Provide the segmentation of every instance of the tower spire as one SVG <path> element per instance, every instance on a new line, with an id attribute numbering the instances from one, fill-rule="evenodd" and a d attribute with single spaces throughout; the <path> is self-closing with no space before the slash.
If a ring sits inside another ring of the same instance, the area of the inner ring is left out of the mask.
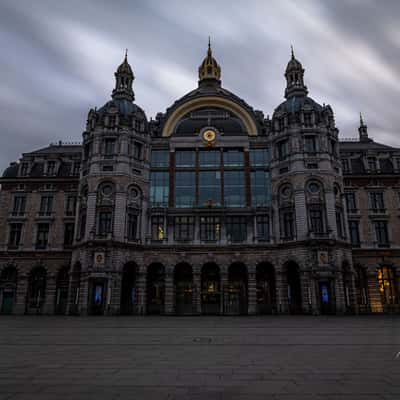
<path id="1" fill-rule="evenodd" d="M 293 47 L 291 44 L 291 58 L 288 63 L 286 68 L 285 75 L 287 83 L 287 86 L 285 90 L 285 98 L 289 99 L 290 98 L 296 96 L 305 96 L 308 94 L 308 90 L 304 82 L 304 69 L 299 61 L 295 57 Z"/>
<path id="2" fill-rule="evenodd" d="M 293 45 L 291 45 L 291 58 L 294 59 L 295 59 Z"/>
<path id="3" fill-rule="evenodd" d="M 115 77 L 116 81 L 115 87 L 112 93 L 112 99 L 124 99 L 130 101 L 134 101 L 134 93 L 132 87 L 134 79 L 134 75 L 130 65 L 129 65 L 127 56 L 128 54 L 128 49 L 125 49 L 125 55 L 124 60 L 115 73 Z"/>

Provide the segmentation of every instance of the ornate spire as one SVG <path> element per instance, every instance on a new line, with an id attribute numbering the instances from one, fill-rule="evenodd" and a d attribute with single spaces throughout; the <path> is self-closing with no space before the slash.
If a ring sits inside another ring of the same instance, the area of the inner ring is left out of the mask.
<path id="1" fill-rule="evenodd" d="M 135 78 L 131 67 L 128 62 L 127 53 L 128 55 L 128 49 L 126 49 L 125 54 L 124 60 L 115 73 L 116 83 L 115 88 L 112 93 L 112 99 L 125 99 L 129 101 L 134 101 L 134 93 L 132 87 L 133 81 Z"/>
<path id="2" fill-rule="evenodd" d="M 359 129 L 359 140 L 362 141 L 367 141 L 369 140 L 368 133 L 367 124 L 366 126 L 364 122 L 360 111 L 360 125 L 358 131 Z"/>
<path id="3" fill-rule="evenodd" d="M 212 55 L 211 42 L 209 37 L 207 54 L 199 68 L 199 84 L 204 81 L 212 80 L 220 84 L 221 73 L 221 69 L 214 57 Z"/>
<path id="4" fill-rule="evenodd" d="M 287 82 L 287 86 L 285 92 L 285 98 L 289 99 L 294 96 L 307 96 L 308 90 L 304 83 L 304 70 L 301 63 L 296 59 L 294 53 L 293 46 L 291 46 L 291 58 L 286 68 L 285 75 Z"/>

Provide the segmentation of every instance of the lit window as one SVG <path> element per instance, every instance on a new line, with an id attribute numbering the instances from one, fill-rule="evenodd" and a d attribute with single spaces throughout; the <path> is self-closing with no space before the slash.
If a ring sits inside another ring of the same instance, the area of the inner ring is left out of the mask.
<path id="1" fill-rule="evenodd" d="M 378 269 L 378 281 L 379 289 L 381 296 L 382 302 L 384 305 L 397 304 L 397 294 L 395 282 L 395 277 L 393 268 L 387 266 L 383 266 Z"/>
<path id="2" fill-rule="evenodd" d="M 151 221 L 151 234 L 152 240 L 162 241 L 165 237 L 164 226 L 164 217 L 162 216 L 152 216 Z"/>

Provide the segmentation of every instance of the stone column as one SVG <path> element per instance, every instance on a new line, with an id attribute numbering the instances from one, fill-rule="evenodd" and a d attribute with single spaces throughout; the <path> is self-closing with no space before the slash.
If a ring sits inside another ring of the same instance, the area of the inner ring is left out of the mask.
<path id="1" fill-rule="evenodd" d="M 146 290 L 146 268 L 144 265 L 140 265 L 138 269 L 137 284 L 137 314 L 140 315 L 145 315 L 147 311 L 146 307 L 147 303 Z"/>
<path id="2" fill-rule="evenodd" d="M 80 315 L 88 315 L 89 311 L 89 305 L 90 301 L 89 296 L 89 280 L 88 273 L 86 272 L 81 274 L 81 280 L 79 296 L 78 301 L 79 301 L 78 306 L 78 311 Z"/>
<path id="3" fill-rule="evenodd" d="M 250 315 L 254 315 L 257 313 L 256 294 L 256 274 L 254 270 L 254 268 L 250 269 L 249 268 L 248 277 L 248 314 Z"/>
<path id="4" fill-rule="evenodd" d="M 311 280 L 310 275 L 308 271 L 300 271 L 301 296 L 302 302 L 302 311 L 304 314 L 308 314 L 312 313 L 312 305 L 311 284 Z"/>
<path id="5" fill-rule="evenodd" d="M 281 271 L 276 271 L 276 293 L 277 309 L 277 313 L 280 314 L 287 314 L 288 312 L 287 289 L 287 283 L 285 274 Z"/>
<path id="6" fill-rule="evenodd" d="M 328 190 L 330 191 L 327 191 L 325 196 L 326 200 L 326 212 L 328 224 L 328 229 L 330 229 L 335 237 L 337 237 L 336 215 L 335 196 L 333 190 Z M 346 226 L 347 224 L 344 220 L 344 225 Z"/>
<path id="7" fill-rule="evenodd" d="M 174 313 L 174 285 L 173 268 L 172 266 L 169 266 L 165 267 L 165 308 L 164 312 L 166 315 L 170 315 Z"/>
<path id="8" fill-rule="evenodd" d="M 307 211 L 306 206 L 304 189 L 296 190 L 294 194 L 295 208 L 296 232 L 296 236 L 297 240 L 302 240 L 307 239 L 308 234 Z"/>
<path id="9" fill-rule="evenodd" d="M 346 308 L 345 303 L 345 297 L 343 281 L 343 275 L 341 270 L 337 272 L 335 278 L 335 288 L 336 310 L 336 314 L 341 314 L 345 313 Z"/>
<path id="10" fill-rule="evenodd" d="M 196 314 L 201 314 L 202 310 L 201 309 L 201 273 L 198 268 L 194 267 L 193 270 L 193 313 Z"/>
<path id="11" fill-rule="evenodd" d="M 115 239 L 122 242 L 125 238 L 125 234 L 126 228 L 125 230 L 126 210 L 126 193 L 117 192 L 115 198 L 114 220 L 113 227 L 113 235 Z"/>
<path id="12" fill-rule="evenodd" d="M 87 203 L 86 218 L 85 241 L 86 239 L 87 241 L 90 236 L 90 232 L 95 228 L 96 208 L 96 203 L 97 193 L 89 193 L 88 196 Z"/>
<path id="13" fill-rule="evenodd" d="M 113 273 L 109 276 L 107 288 L 107 296 L 111 289 L 110 296 L 110 302 L 107 307 L 107 315 L 120 315 L 121 293 L 121 274 L 117 272 Z"/>
<path id="14" fill-rule="evenodd" d="M 26 274 L 22 273 L 17 276 L 19 277 L 18 278 L 17 287 L 15 295 L 15 303 L 13 313 L 16 314 L 21 315 L 25 313 L 26 311 L 26 306 L 28 287 L 28 277 Z"/>
<path id="15" fill-rule="evenodd" d="M 42 312 L 44 314 L 49 314 L 51 315 L 55 313 L 56 294 L 56 278 L 54 274 L 48 273 L 47 274 L 45 299 L 45 301 Z"/>

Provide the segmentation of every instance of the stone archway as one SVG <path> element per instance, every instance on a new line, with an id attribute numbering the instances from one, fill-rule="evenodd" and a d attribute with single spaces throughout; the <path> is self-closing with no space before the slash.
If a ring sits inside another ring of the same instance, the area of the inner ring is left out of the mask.
<path id="1" fill-rule="evenodd" d="M 248 281 L 247 270 L 246 266 L 242 263 L 237 262 L 230 265 L 228 271 L 228 282 L 227 286 L 224 291 L 224 313 L 230 315 L 240 315 L 248 313 Z"/>
<path id="2" fill-rule="evenodd" d="M 259 263 L 256 268 L 256 288 L 257 310 L 257 314 L 272 314 L 276 312 L 276 287 L 275 272 L 274 268 L 271 264 L 267 263 Z"/>
<path id="3" fill-rule="evenodd" d="M 137 266 L 134 262 L 129 262 L 124 265 L 122 273 L 121 287 L 120 310 L 120 315 L 132 315 L 137 313 L 137 289 L 136 285 L 137 279 Z"/>
<path id="4" fill-rule="evenodd" d="M 147 314 L 163 314 L 165 311 L 165 267 L 160 263 L 153 263 L 148 267 L 147 272 L 147 286 Z"/>
<path id="5" fill-rule="evenodd" d="M 221 291 L 220 274 L 220 270 L 217 264 L 213 263 L 207 263 L 202 267 L 201 276 L 201 304 L 202 314 L 209 315 L 215 315 L 220 314 Z"/>
<path id="6" fill-rule="evenodd" d="M 13 312 L 16 300 L 16 295 L 17 281 L 18 275 L 16 267 L 10 265 L 3 269 L 0 275 L 0 314 L 12 314 Z"/>
<path id="7" fill-rule="evenodd" d="M 300 268 L 297 263 L 293 261 L 289 261 L 286 265 L 287 294 L 288 310 L 290 314 L 303 314 L 302 305 L 302 295 L 300 273 Z"/>
<path id="8" fill-rule="evenodd" d="M 41 266 L 37 266 L 32 269 L 29 275 L 27 296 L 26 301 L 26 312 L 29 314 L 41 314 L 45 303 L 46 294 L 47 276 L 47 272 L 45 268 Z"/>
<path id="9" fill-rule="evenodd" d="M 174 275 L 175 301 L 175 310 L 176 314 L 181 315 L 186 315 L 193 314 L 193 275 L 192 268 L 189 264 L 185 263 L 181 263 L 175 266 Z"/>

